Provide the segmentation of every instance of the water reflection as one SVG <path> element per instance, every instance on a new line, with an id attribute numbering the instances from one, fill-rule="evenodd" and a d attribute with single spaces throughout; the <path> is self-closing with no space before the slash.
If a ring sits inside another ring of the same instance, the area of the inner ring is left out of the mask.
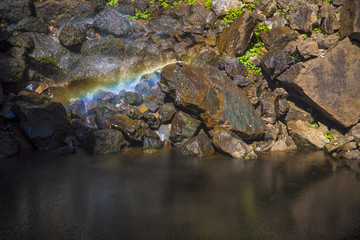
<path id="1" fill-rule="evenodd" d="M 152 154 L 146 154 L 138 151 L 128 150 L 121 154 L 94 156 L 84 152 L 66 157 L 61 156 L 34 154 L 24 155 L 17 158 L 0 160 L 0 232 L 3 239 L 357 239 L 360 235 L 360 182 L 350 170 L 329 159 L 321 152 L 263 154 L 258 161 L 240 161 L 218 156 L 206 159 L 188 158 L 181 156 L 176 150 L 166 150 Z"/>

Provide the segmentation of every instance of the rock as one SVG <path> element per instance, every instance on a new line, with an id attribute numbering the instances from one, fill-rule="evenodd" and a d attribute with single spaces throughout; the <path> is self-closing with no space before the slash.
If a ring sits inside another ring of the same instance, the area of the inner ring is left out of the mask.
<path id="1" fill-rule="evenodd" d="M 284 27 L 278 26 L 280 27 L 275 27 L 271 29 L 268 31 L 261 31 L 259 35 L 260 38 L 264 43 L 268 49 L 269 49 L 283 45 L 293 40 L 297 39 L 299 34 L 296 31 L 292 30 L 288 27 Z"/>
<path id="2" fill-rule="evenodd" d="M 161 123 L 160 122 L 160 121 L 154 114 L 147 111 L 148 112 L 144 112 L 146 113 L 141 114 L 140 119 L 147 123 L 148 124 L 150 129 L 154 130 L 159 129 Z"/>
<path id="3" fill-rule="evenodd" d="M 104 37 L 91 39 L 85 42 L 84 43 L 81 48 L 81 54 L 85 56 L 96 56 L 119 57 L 120 55 L 121 49 L 123 45 L 120 39 L 117 39 L 112 36 L 113 35 L 109 35 Z"/>
<path id="4" fill-rule="evenodd" d="M 249 80 L 250 79 L 242 76 L 237 76 L 234 78 L 234 82 L 238 87 L 242 88 L 247 87 L 251 85 L 251 81 Z"/>
<path id="5" fill-rule="evenodd" d="M 326 34 L 330 34 L 334 33 L 334 31 L 339 29 L 339 26 L 340 28 L 337 18 L 336 20 L 336 15 L 334 7 L 329 3 L 323 3 L 323 5 L 321 8 L 320 14 L 321 18 L 321 27 L 322 31 Z"/>
<path id="6" fill-rule="evenodd" d="M 110 119 L 116 112 L 106 107 L 102 107 L 94 109 L 96 113 L 95 122 L 96 124 L 99 129 L 109 129 L 111 128 Z"/>
<path id="7" fill-rule="evenodd" d="M 240 1 L 234 0 L 213 0 L 211 3 L 211 8 L 215 13 L 217 17 L 219 17 L 225 15 L 230 8 L 232 9 L 236 9 L 238 7 L 242 6 L 242 4 Z"/>
<path id="8" fill-rule="evenodd" d="M 25 77 L 25 67 L 26 69 L 25 61 L 23 60 L 12 58 L 4 53 L 0 53 L 0 73 L 1 71 L 0 78 L 0 82 L 12 83 L 16 83 L 23 82 Z"/>
<path id="9" fill-rule="evenodd" d="M 77 119 L 72 119 L 70 122 L 71 127 L 74 131 L 76 138 L 81 141 L 79 142 L 84 142 L 88 134 L 91 129 L 87 123 L 82 121 L 83 120 Z M 92 130 L 96 130 L 94 129 L 92 129 Z"/>
<path id="10" fill-rule="evenodd" d="M 181 150 L 184 155 L 201 157 L 205 157 L 213 155 L 215 151 L 210 139 L 204 132 L 205 131 L 201 130 L 198 135 L 192 138 L 187 141 L 181 146 Z"/>
<path id="11" fill-rule="evenodd" d="M 173 103 L 167 103 L 162 105 L 161 105 L 158 111 L 159 115 L 159 118 L 160 122 L 165 124 L 169 122 L 173 119 L 174 114 L 176 113 L 176 109 Z"/>
<path id="12" fill-rule="evenodd" d="M 85 19 L 90 16 L 94 13 L 94 9 L 91 3 L 87 1 L 79 0 L 60 0 L 58 1 L 52 1 L 36 2 L 35 5 L 37 17 L 42 18 L 46 22 L 50 22 L 50 21 L 54 22 L 56 27 L 60 27 L 63 23 L 67 23 L 73 20 L 78 20 Z"/>
<path id="13" fill-rule="evenodd" d="M 285 18 L 278 12 L 276 12 L 272 17 L 267 19 L 264 21 L 265 25 L 269 27 L 271 29 L 277 27 L 283 27 L 287 25 L 287 22 Z"/>
<path id="14" fill-rule="evenodd" d="M 126 115 L 119 114 L 115 114 L 110 118 L 111 128 L 119 130 L 127 137 L 131 140 L 137 142 L 141 142 L 143 139 L 145 132 L 145 130 L 149 127 L 146 123 L 141 120 L 133 120 L 126 116 Z"/>
<path id="15" fill-rule="evenodd" d="M 155 131 L 159 136 L 161 140 L 162 141 L 169 140 L 170 134 L 170 133 L 172 126 L 171 124 L 166 124 L 168 125 L 161 125 L 159 128 L 159 130 Z"/>
<path id="16" fill-rule="evenodd" d="M 141 94 L 147 94 L 151 89 L 151 84 L 147 82 L 142 82 L 138 83 L 135 87 L 135 91 L 140 93 Z"/>
<path id="17" fill-rule="evenodd" d="M 28 103 L 36 104 L 40 104 L 44 103 L 44 99 L 42 95 L 36 92 L 35 92 L 21 91 L 16 98 L 16 101 L 22 101 Z"/>
<path id="18" fill-rule="evenodd" d="M 301 120 L 296 120 L 298 121 L 291 121 L 287 122 L 287 125 L 289 133 L 292 138 L 295 142 L 297 146 L 301 147 L 305 147 L 323 149 L 325 145 L 325 144 L 329 143 L 329 141 L 319 129 L 313 127 L 308 123 Z"/>
<path id="19" fill-rule="evenodd" d="M 343 0 L 341 12 L 340 23 L 340 38 L 350 37 L 358 41 L 360 41 L 360 27 L 359 23 L 360 19 L 360 2 L 357 0 Z"/>
<path id="20" fill-rule="evenodd" d="M 6 102 L 1 108 L 0 114 L 0 118 L 3 119 L 11 120 L 15 119 L 16 115 L 15 114 L 12 110 L 12 107 L 14 104 L 10 102 Z"/>
<path id="21" fill-rule="evenodd" d="M 258 97 L 260 94 L 264 89 L 261 85 L 260 83 L 254 83 L 256 84 L 252 84 L 244 88 L 244 91 L 250 102 L 253 106 L 257 106 L 259 102 L 259 98 Z"/>
<path id="22" fill-rule="evenodd" d="M 208 66 L 201 68 L 188 65 L 178 65 L 172 64 L 163 68 L 162 73 L 162 78 L 159 84 L 163 92 L 173 99 L 176 106 L 187 110 L 196 116 L 200 116 L 206 126 L 209 128 L 216 126 L 221 126 L 237 133 L 246 138 L 255 138 L 263 134 L 265 129 L 264 124 L 247 98 L 242 90 L 237 87 L 234 82 L 218 69 Z"/>
<path id="23" fill-rule="evenodd" d="M 225 28 L 223 32 L 220 35 L 218 43 L 218 47 L 221 53 L 225 52 L 231 55 L 240 55 L 244 54 L 247 49 L 252 37 L 253 33 L 257 26 L 257 19 L 251 14 L 244 11 L 237 19 L 233 21 L 229 27 Z"/>
<path id="24" fill-rule="evenodd" d="M 119 0 L 117 5 L 113 6 L 116 10 L 124 14 L 125 15 L 135 15 L 135 9 L 137 9 L 143 12 L 144 11 L 145 11 L 148 6 L 148 1 L 144 0 L 146 1 L 138 0 L 140 1 L 123 0 Z"/>
<path id="25" fill-rule="evenodd" d="M 277 119 L 279 108 L 279 96 L 269 91 L 264 91 L 259 95 L 259 99 L 261 106 L 261 119 L 265 121 L 267 123 L 275 123 Z"/>
<path id="26" fill-rule="evenodd" d="M 229 54 L 224 53 L 223 55 L 222 53 L 222 57 L 216 64 L 212 65 L 217 68 L 226 72 L 228 76 L 232 79 L 234 79 L 239 76 L 242 77 L 246 77 L 248 74 L 248 72 L 246 68 L 243 63 L 240 62 L 236 57 L 228 55 Z"/>
<path id="27" fill-rule="evenodd" d="M 310 58 L 316 57 L 320 56 L 320 52 L 318 48 L 318 43 L 314 41 L 312 41 L 308 39 L 304 39 L 299 41 L 298 42 L 297 48 L 301 56 L 306 60 L 307 60 Z"/>
<path id="28" fill-rule="evenodd" d="M 189 18 L 189 23 L 193 25 L 199 26 L 206 29 L 211 27 L 215 19 L 215 15 L 214 12 L 202 5 L 198 4 L 195 4 L 191 6 L 191 10 L 192 12 Z"/>
<path id="29" fill-rule="evenodd" d="M 139 118 L 141 114 L 140 110 L 136 107 L 129 105 L 128 105 L 125 111 L 125 115 L 131 118 L 131 119 L 135 119 Z"/>
<path id="30" fill-rule="evenodd" d="M 351 128 L 351 131 L 350 129 L 349 134 L 355 138 L 355 139 L 360 140 L 360 123 L 357 124 Z"/>
<path id="31" fill-rule="evenodd" d="M 85 149 L 91 153 L 100 154 L 105 154 L 114 152 L 118 152 L 122 149 L 121 148 L 127 145 L 127 143 L 123 136 L 121 132 L 113 129 L 105 129 L 101 130 L 96 130 L 89 132 L 89 133 L 86 137 L 83 145 Z"/>
<path id="32" fill-rule="evenodd" d="M 8 132 L 12 138 L 13 138 L 18 142 L 20 146 L 20 150 L 25 151 L 31 150 L 35 148 L 34 147 L 29 140 L 24 134 L 19 123 L 16 123 L 12 124 L 8 124 L 7 127 Z"/>
<path id="33" fill-rule="evenodd" d="M 296 104 L 290 101 L 287 101 L 287 102 L 290 106 L 290 107 L 286 116 L 285 121 L 285 122 L 301 120 L 306 122 L 310 123 L 310 124 L 314 122 L 314 119 L 311 114 L 300 108 L 295 105 Z"/>
<path id="34" fill-rule="evenodd" d="M 16 24 L 12 25 L 11 24 L 8 28 L 8 31 L 13 31 L 30 32 L 34 32 L 48 34 L 50 31 L 48 27 L 44 21 L 36 17 L 26 17 Z"/>
<path id="35" fill-rule="evenodd" d="M 105 33 L 109 33 L 118 36 L 124 36 L 128 37 L 129 36 L 140 32 L 143 30 L 141 25 L 134 21 L 128 17 L 125 16 L 118 11 L 114 8 L 110 7 L 106 7 L 101 13 L 96 16 L 94 23 L 94 27 L 101 31 Z"/>
<path id="36" fill-rule="evenodd" d="M 338 157 L 347 159 L 352 160 L 360 160 L 360 150 L 352 150 L 348 151 L 344 151 L 339 154 Z"/>
<path id="37" fill-rule="evenodd" d="M 256 159 L 257 157 L 255 153 L 242 139 L 232 132 L 228 130 L 221 127 L 215 127 L 213 130 L 209 131 L 213 143 L 218 150 L 231 156 L 235 158 L 247 160 L 248 159 Z"/>
<path id="38" fill-rule="evenodd" d="M 112 92 L 104 91 L 98 91 L 93 94 L 93 100 L 99 100 L 104 102 L 107 101 L 111 100 L 112 98 L 116 96 L 116 94 Z"/>
<path id="39" fill-rule="evenodd" d="M 33 0 L 4 0 L 0 2 L 0 22 L 16 23 L 25 18 L 29 16 L 35 15 L 34 6 Z"/>
<path id="40" fill-rule="evenodd" d="M 77 118 L 83 120 L 83 122 L 86 118 L 87 114 L 86 107 L 84 101 L 80 100 L 76 100 L 70 104 L 68 108 L 70 113 L 71 119 Z"/>
<path id="41" fill-rule="evenodd" d="M 0 158 L 3 158 L 12 156 L 17 154 L 20 150 L 20 144 L 16 139 L 11 136 L 10 136 L 3 132 L 0 132 Z"/>
<path id="42" fill-rule="evenodd" d="M 354 140 L 354 137 L 352 136 L 345 136 L 339 135 L 341 136 L 333 136 L 331 139 L 331 143 L 326 144 L 325 147 L 326 151 L 329 153 L 338 152 L 344 150 L 345 146 L 350 143 Z M 356 150 L 356 143 L 354 142 L 352 143 L 355 144 L 354 150 L 355 148 Z M 350 150 L 352 150 L 351 148 Z"/>
<path id="43" fill-rule="evenodd" d="M 63 146 L 63 141 L 69 133 L 70 125 L 67 119 L 65 109 L 61 103 L 52 102 L 39 105 L 34 105 L 21 102 L 17 102 L 12 108 L 16 115 L 21 121 L 21 127 L 26 135 L 36 147 L 40 150 L 50 151 L 58 148 Z"/>
<path id="44" fill-rule="evenodd" d="M 146 128 L 145 133 L 143 145 L 143 149 L 160 149 L 164 146 L 164 142 L 160 140 L 160 138 L 157 133 L 156 134 L 153 130 L 147 129 Z"/>
<path id="45" fill-rule="evenodd" d="M 12 47 L 9 52 L 9 55 L 14 58 L 20 60 L 24 60 L 26 56 L 27 51 L 24 48 Z"/>
<path id="46" fill-rule="evenodd" d="M 125 94 L 124 101 L 129 104 L 134 106 L 138 106 L 142 104 L 143 102 L 143 96 L 141 94 L 134 92 L 133 92 L 130 91 Z"/>
<path id="47" fill-rule="evenodd" d="M 318 47 L 322 49 L 327 49 L 334 45 L 334 44 L 338 42 L 339 38 L 339 34 L 337 34 L 337 33 L 326 36 L 326 35 L 320 33 L 314 34 L 313 32 L 312 37 L 312 39 L 318 43 Z"/>
<path id="48" fill-rule="evenodd" d="M 196 133 L 201 123 L 202 122 L 192 117 L 188 114 L 180 111 L 176 113 L 172 121 L 172 127 L 170 133 L 170 139 L 173 144 L 178 147 L 182 145 L 184 142 L 193 137 Z"/>
<path id="49" fill-rule="evenodd" d="M 278 118 L 280 118 L 284 119 L 286 116 L 290 108 L 290 106 L 288 102 L 287 103 L 286 99 L 279 99 L 279 105 L 278 114 Z"/>
<path id="50" fill-rule="evenodd" d="M 60 42 L 63 46 L 71 48 L 78 47 L 83 43 L 86 37 L 86 31 L 82 27 L 71 25 L 73 24 L 67 24 L 61 29 L 59 37 Z"/>
<path id="51" fill-rule="evenodd" d="M 319 9 L 317 5 L 313 4 L 308 4 L 294 9 L 290 14 L 289 23 L 290 21 L 290 27 L 295 30 L 300 30 L 306 32 L 312 32 L 312 28 L 319 26 L 319 21 L 317 17 L 317 14 Z"/>
<path id="52" fill-rule="evenodd" d="M 305 101 L 325 116 L 344 127 L 349 127 L 356 124 L 360 118 L 360 99 L 356 97 L 360 91 L 360 87 L 357 76 L 360 74 L 360 61 L 357 60 L 360 55 L 360 48 L 354 44 L 353 45 L 347 37 L 330 51 L 328 51 L 324 58 L 319 58 L 295 65 L 277 78 L 286 88 L 290 92 L 295 96 Z"/>
<path id="53" fill-rule="evenodd" d="M 200 50 L 191 60 L 191 65 L 202 67 L 208 64 L 211 65 L 212 65 L 212 63 L 216 62 L 219 56 L 218 57 L 216 50 L 210 47 L 204 47 L 200 49 Z"/>
<path id="54" fill-rule="evenodd" d="M 24 48 L 28 50 L 32 50 L 35 46 L 34 42 L 30 35 L 26 33 L 21 33 L 17 35 L 10 36 L 7 40 L 11 45 L 15 47 Z"/>

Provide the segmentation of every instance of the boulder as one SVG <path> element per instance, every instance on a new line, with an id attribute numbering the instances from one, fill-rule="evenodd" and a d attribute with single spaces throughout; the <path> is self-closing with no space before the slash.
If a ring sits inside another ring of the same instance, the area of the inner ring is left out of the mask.
<path id="1" fill-rule="evenodd" d="M 318 48 L 318 44 L 316 41 L 312 41 L 308 39 L 306 39 L 298 41 L 297 49 L 302 57 L 306 60 L 311 59 L 309 58 L 319 57 L 320 55 L 320 51 Z"/>
<path id="2" fill-rule="evenodd" d="M 135 119 L 139 118 L 141 114 L 140 110 L 136 107 L 129 105 L 127 107 L 126 106 L 125 115 L 131 118 L 131 119 Z"/>
<path id="3" fill-rule="evenodd" d="M 170 122 L 173 118 L 174 114 L 176 113 L 176 109 L 173 103 L 167 103 L 160 106 L 158 111 L 159 115 L 159 119 L 161 123 L 166 123 Z"/>
<path id="4" fill-rule="evenodd" d="M 96 56 L 119 57 L 120 55 L 121 49 L 123 44 L 122 43 L 120 39 L 117 39 L 112 36 L 113 35 L 109 35 L 104 37 L 91 39 L 85 42 L 84 43 L 81 48 L 81 54 L 85 56 Z"/>
<path id="5" fill-rule="evenodd" d="M 66 113 L 65 109 L 61 103 L 52 102 L 39 105 L 34 105 L 22 102 L 17 102 L 12 108 L 16 115 L 20 120 L 22 129 L 26 135 L 35 146 L 40 150 L 50 151 L 58 148 L 63 146 L 63 141 L 69 133 L 70 125 L 69 121 L 67 120 Z"/>
<path id="6" fill-rule="evenodd" d="M 8 135 L 4 132 L 0 132 L 0 158 L 3 158 L 12 156 L 17 154 L 20 150 L 20 144 L 16 139 L 11 136 Z"/>
<path id="7" fill-rule="evenodd" d="M 360 123 L 357 124 L 351 128 L 351 131 L 350 129 L 349 134 L 355 138 L 355 139 L 360 140 Z"/>
<path id="8" fill-rule="evenodd" d="M 37 17 L 42 18 L 45 22 L 50 22 L 50 21 L 54 23 L 56 27 L 60 27 L 62 24 L 67 23 L 73 20 L 85 19 L 90 16 L 94 13 L 94 9 L 91 3 L 87 1 L 79 0 L 60 0 L 56 1 L 48 0 L 46 1 L 39 1 L 35 3 Z"/>
<path id="9" fill-rule="evenodd" d="M 268 31 L 261 31 L 259 35 L 260 39 L 264 42 L 265 46 L 269 49 L 275 47 L 273 46 L 278 47 L 278 46 L 283 45 L 293 40 L 297 39 L 299 34 L 296 31 L 292 30 L 288 27 L 284 27 L 278 26 L 280 27 L 275 27 L 271 29 Z"/>
<path id="10" fill-rule="evenodd" d="M 288 23 L 284 17 L 284 16 L 281 15 L 281 13 L 277 12 L 270 18 L 267 18 L 264 22 L 266 26 L 267 26 L 271 29 L 277 27 L 283 27 L 287 25 Z"/>
<path id="11" fill-rule="evenodd" d="M 159 136 L 161 140 L 162 141 L 169 140 L 171 128 L 172 128 L 171 124 L 166 124 L 168 125 L 161 125 L 157 131 L 155 131 Z"/>
<path id="12" fill-rule="evenodd" d="M 145 132 L 143 145 L 143 149 L 160 149 L 164 146 L 164 142 L 160 140 L 160 138 L 158 134 L 152 130 L 148 129 L 146 129 Z"/>
<path id="13" fill-rule="evenodd" d="M 0 73 L 1 71 L 0 78 L 0 82 L 12 83 L 16 83 L 24 81 L 25 73 L 25 67 L 26 69 L 25 61 L 23 60 L 12 58 L 4 53 L 0 53 Z"/>
<path id="14" fill-rule="evenodd" d="M 296 120 L 298 121 L 289 121 L 287 124 L 288 130 L 290 135 L 298 147 L 305 147 L 323 149 L 326 144 L 330 142 L 329 141 L 320 130 L 314 127 L 313 127 L 308 123 L 301 120 Z"/>
<path id="15" fill-rule="evenodd" d="M 247 49 L 257 25 L 257 19 L 251 14 L 245 11 L 237 18 L 237 19 L 233 21 L 229 27 L 225 28 L 223 32 L 220 35 L 219 40 L 217 44 L 219 49 L 221 53 L 225 52 L 231 55 L 240 55 L 244 54 Z"/>
<path id="16" fill-rule="evenodd" d="M 71 25 L 73 24 L 66 24 L 61 30 L 59 36 L 60 43 L 64 46 L 69 48 L 79 46 L 82 44 L 86 37 L 86 31 L 82 27 Z"/>
<path id="17" fill-rule="evenodd" d="M 265 90 L 259 95 L 259 99 L 261 106 L 261 119 L 265 121 L 267 123 L 275 123 L 277 119 L 279 110 L 279 96 L 271 92 L 272 91 Z"/>
<path id="18" fill-rule="evenodd" d="M 12 47 L 9 52 L 9 55 L 14 58 L 20 60 L 24 60 L 26 56 L 27 52 L 26 49 L 22 48 L 14 47 Z"/>
<path id="19" fill-rule="evenodd" d="M 148 112 L 144 112 L 146 113 L 141 114 L 140 119 L 147 123 L 148 124 L 150 129 L 154 130 L 159 129 L 160 125 L 161 124 L 159 119 L 155 116 L 156 115 L 147 111 Z"/>
<path id="20" fill-rule="evenodd" d="M 70 113 L 71 119 L 77 118 L 78 119 L 85 120 L 87 115 L 86 108 L 84 101 L 80 100 L 76 100 L 72 102 L 71 102 L 68 107 L 68 112 Z"/>
<path id="21" fill-rule="evenodd" d="M 110 123 L 110 119 L 116 112 L 106 107 L 99 107 L 101 108 L 96 108 L 95 111 L 96 115 L 95 116 L 95 122 L 98 128 L 101 129 L 110 129 L 111 127 Z"/>
<path id="22" fill-rule="evenodd" d="M 10 23 L 16 23 L 25 18 L 29 16 L 33 16 L 35 15 L 34 6 L 33 0 L 2 0 L 0 3 L 0 21 L 1 23 L 5 22 Z"/>
<path id="23" fill-rule="evenodd" d="M 310 123 L 310 124 L 314 122 L 314 119 L 310 113 L 302 109 L 295 105 L 296 104 L 290 101 L 287 101 L 288 105 L 289 103 L 289 107 L 285 120 L 285 122 L 291 121 L 295 121 L 300 120 Z"/>
<path id="24" fill-rule="evenodd" d="M 215 13 L 217 17 L 218 17 L 222 16 L 226 14 L 228 10 L 232 9 L 236 9 L 238 7 L 242 6 L 242 2 L 237 0 L 212 0 L 211 3 L 211 8 Z"/>
<path id="25" fill-rule="evenodd" d="M 148 127 L 148 126 L 144 121 L 140 120 L 134 120 L 130 118 L 125 115 L 119 114 L 114 114 L 110 119 L 111 128 L 119 130 L 128 138 L 132 141 L 136 142 L 135 143 L 143 141 L 143 136 L 144 138 L 145 131 Z"/>
<path id="26" fill-rule="evenodd" d="M 212 139 L 212 141 L 214 145 L 219 151 L 229 155 L 235 158 L 247 160 L 248 159 L 256 159 L 257 157 L 255 153 L 242 139 L 232 132 L 228 130 L 221 127 L 216 127 L 210 131 L 209 132 L 210 135 Z"/>
<path id="27" fill-rule="evenodd" d="M 208 66 L 201 68 L 188 65 L 178 65 L 172 64 L 163 68 L 162 73 L 162 78 L 159 84 L 161 88 L 170 98 L 174 99 L 174 103 L 179 107 L 187 110 L 196 116 L 200 116 L 206 126 L 210 128 L 217 126 L 221 126 L 235 132 L 248 139 L 255 138 L 263 134 L 265 129 L 265 125 L 247 98 L 243 91 L 236 86 L 235 83 L 222 72 L 214 67 Z"/>
<path id="28" fill-rule="evenodd" d="M 360 49 L 357 45 L 352 43 L 348 37 L 340 42 L 337 46 L 328 51 L 324 57 L 310 60 L 305 63 L 299 63 L 293 66 L 280 76 L 277 79 L 295 96 L 306 102 L 328 118 L 346 128 L 356 124 L 360 118 L 360 100 L 358 97 L 360 90 L 360 86 L 358 83 L 358 77 L 360 73 L 360 63 L 359 59 L 360 53 Z"/>
<path id="29" fill-rule="evenodd" d="M 124 101 L 129 104 L 134 106 L 138 106 L 142 104 L 143 102 L 143 97 L 140 93 L 134 92 L 133 92 L 130 91 L 125 94 Z"/>
<path id="30" fill-rule="evenodd" d="M 202 122 L 190 116 L 189 114 L 180 111 L 175 114 L 175 115 L 172 121 L 172 127 L 170 133 L 170 139 L 173 144 L 178 147 L 182 145 L 184 142 L 193 137 L 196 133 L 201 123 Z"/>
<path id="31" fill-rule="evenodd" d="M 212 25 L 215 19 L 215 15 L 214 12 L 202 5 L 198 4 L 195 4 L 191 6 L 191 12 L 192 12 L 189 18 L 189 23 L 193 25 L 199 26 L 202 28 L 210 28 Z"/>
<path id="32" fill-rule="evenodd" d="M 232 79 L 234 79 L 239 76 L 244 77 L 248 76 L 248 72 L 246 68 L 243 63 L 239 61 L 236 57 L 224 53 L 217 63 L 213 64 L 213 66 L 226 72 L 228 76 Z"/>
<path id="33" fill-rule="evenodd" d="M 8 31 L 13 31 L 30 32 L 34 32 L 48 34 L 50 31 L 48 27 L 44 21 L 36 17 L 31 17 L 33 16 L 29 17 L 26 17 L 16 24 L 11 25 L 8 27 Z"/>
<path id="34" fill-rule="evenodd" d="M 213 155 L 215 151 L 210 138 L 205 134 L 203 130 L 201 130 L 198 135 L 192 138 L 187 141 L 181 146 L 181 150 L 184 155 L 201 157 L 205 157 Z"/>
<path id="35" fill-rule="evenodd" d="M 321 27 L 322 31 L 326 34 L 330 34 L 334 33 L 334 31 L 339 29 L 339 23 L 336 17 L 336 13 L 334 7 L 329 3 L 323 3 L 323 5 L 321 8 L 320 14 L 321 18 Z"/>
<path id="36" fill-rule="evenodd" d="M 14 35 L 9 37 L 7 40 L 10 44 L 11 45 L 15 47 L 24 48 L 28 50 L 32 50 L 35 46 L 34 42 L 30 35 L 26 33 L 19 33 L 21 34 Z"/>
<path id="37" fill-rule="evenodd" d="M 84 148 L 91 153 L 100 154 L 105 154 L 114 152 L 118 152 L 122 149 L 121 148 L 127 145 L 127 143 L 123 136 L 121 132 L 113 129 L 105 129 L 101 130 L 98 130 L 90 131 L 86 137 L 83 144 Z"/>
<path id="38" fill-rule="evenodd" d="M 313 33 L 312 36 L 312 40 L 316 41 L 318 43 L 318 47 L 321 49 L 327 49 L 336 44 L 339 40 L 339 38 L 340 38 L 338 33 L 330 34 L 331 35 L 326 35 L 319 33 Z"/>
<path id="39" fill-rule="evenodd" d="M 340 21 L 340 37 L 343 38 L 348 37 L 348 36 L 360 42 L 360 2 L 357 0 L 344 0 L 342 4 L 341 14 Z"/>
<path id="40" fill-rule="evenodd" d="M 313 4 L 306 4 L 304 5 L 294 9 L 290 14 L 289 23 L 290 21 L 290 27 L 295 30 L 300 30 L 306 32 L 312 32 L 312 28 L 319 26 L 319 21 L 317 17 L 317 15 L 319 8 L 317 5 Z"/>

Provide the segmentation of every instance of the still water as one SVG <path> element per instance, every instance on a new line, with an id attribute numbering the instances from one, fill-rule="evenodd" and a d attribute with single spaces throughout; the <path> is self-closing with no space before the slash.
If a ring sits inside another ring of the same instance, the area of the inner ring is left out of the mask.
<path id="1" fill-rule="evenodd" d="M 258 161 L 240 161 L 221 156 L 204 159 L 184 157 L 175 150 L 170 149 L 150 154 L 132 150 L 117 154 L 94 156 L 82 151 L 74 155 L 62 156 L 40 153 L 30 153 L 9 159 L 0 159 L 0 239 L 122 239 L 126 240 L 139 239 L 229 240 L 254 239 L 360 239 L 360 181 L 356 174 L 340 162 L 327 157 L 321 152 L 302 152 L 267 154 L 260 155 Z"/>

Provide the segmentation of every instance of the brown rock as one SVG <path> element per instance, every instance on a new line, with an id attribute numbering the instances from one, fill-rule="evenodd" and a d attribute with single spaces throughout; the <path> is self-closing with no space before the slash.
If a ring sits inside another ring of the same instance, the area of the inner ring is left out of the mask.
<path id="1" fill-rule="evenodd" d="M 200 126 L 201 121 L 198 120 L 192 117 L 188 114 L 180 111 L 176 113 L 173 120 L 172 121 L 172 127 L 170 133 L 170 139 L 175 146 L 179 146 L 189 139 L 194 136 L 197 131 L 199 126 Z"/>
<path id="2" fill-rule="evenodd" d="M 273 48 L 271 47 L 282 45 L 293 40 L 297 39 L 298 35 L 297 31 L 292 30 L 288 27 L 284 27 L 278 26 L 280 27 L 275 27 L 268 31 L 261 31 L 259 35 L 261 39 L 265 44 L 267 48 Z"/>
<path id="3" fill-rule="evenodd" d="M 319 25 L 319 21 L 317 17 L 318 7 L 318 6 L 314 4 L 310 4 L 308 5 L 304 5 L 299 7 L 295 9 L 291 12 L 289 21 L 290 23 L 290 27 L 295 30 L 300 30 L 306 32 L 311 32 L 314 26 L 315 26 Z"/>
<path id="4" fill-rule="evenodd" d="M 355 39 L 355 40 L 360 41 L 360 2 L 357 0 L 344 0 L 342 4 L 341 16 L 340 25 L 340 38 L 344 38 L 348 36 Z"/>
<path id="5" fill-rule="evenodd" d="M 141 120 L 133 120 L 125 115 L 119 114 L 114 114 L 110 119 L 111 128 L 118 130 L 119 130 L 126 136 L 131 140 L 138 142 L 142 141 L 145 133 L 145 130 L 149 127 L 146 123 Z"/>
<path id="6" fill-rule="evenodd" d="M 309 39 L 303 39 L 298 42 L 297 48 L 301 56 L 306 60 L 313 57 L 318 57 L 320 54 L 320 52 L 318 48 L 318 43 L 314 41 L 310 41 Z"/>
<path id="7" fill-rule="evenodd" d="M 201 130 L 199 134 L 196 136 L 185 142 L 181 148 L 183 154 L 186 155 L 192 155 L 200 157 L 204 157 L 212 155 L 215 151 L 212 145 L 210 138 L 205 134 L 203 130 Z"/>

